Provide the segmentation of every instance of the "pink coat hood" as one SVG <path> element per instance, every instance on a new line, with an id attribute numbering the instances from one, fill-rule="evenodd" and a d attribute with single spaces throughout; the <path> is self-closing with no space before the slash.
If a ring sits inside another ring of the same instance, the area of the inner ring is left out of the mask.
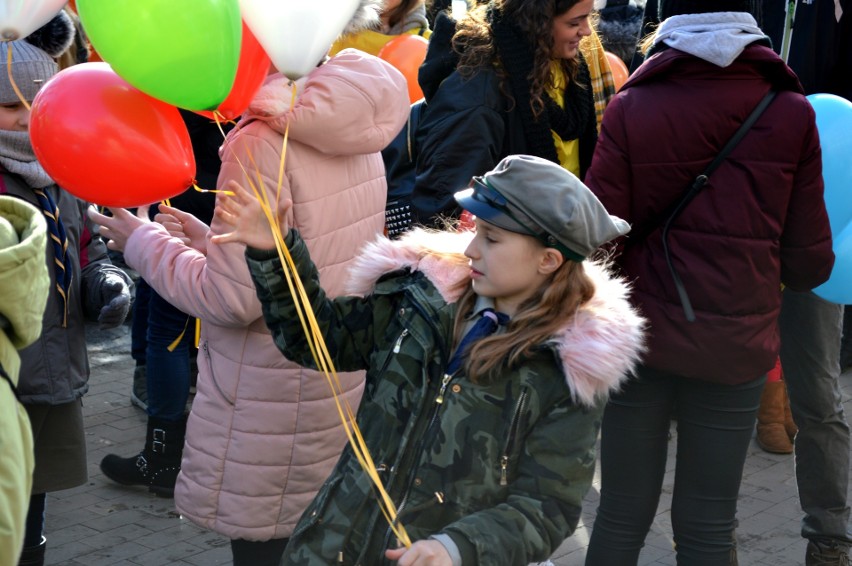
<path id="1" fill-rule="evenodd" d="M 398 70 L 378 58 L 354 49 L 346 49 L 306 76 L 294 82 L 279 74 L 270 75 L 250 105 L 240 125 L 247 125 L 253 120 L 262 120 L 271 128 L 282 134 L 290 124 L 289 137 L 326 154 L 349 155 L 381 151 L 389 144 L 400 130 L 405 121 L 400 122 L 400 115 L 408 116 L 409 106 L 408 97 L 401 97 L 400 93 L 407 93 L 406 79 Z M 297 97 L 291 112 L 293 86 L 297 89 Z M 228 139 L 235 137 L 236 132 L 232 132 Z"/>
<path id="2" fill-rule="evenodd" d="M 645 321 L 631 305 L 628 299 L 630 288 L 624 280 L 611 274 L 605 263 L 588 260 L 582 265 L 595 284 L 595 294 L 551 340 L 560 355 L 567 384 L 577 402 L 586 405 L 594 405 L 618 389 L 620 385 L 632 372 L 645 350 L 644 339 Z M 346 289 L 349 294 L 368 295 L 378 280 L 386 273 L 405 268 L 423 273 L 434 285 L 448 303 L 457 302 L 462 291 L 458 283 L 469 277 L 469 267 L 446 260 L 444 254 L 462 254 L 473 234 L 469 232 L 456 233 L 413 230 L 396 242 L 381 237 L 366 245 L 352 267 Z"/>

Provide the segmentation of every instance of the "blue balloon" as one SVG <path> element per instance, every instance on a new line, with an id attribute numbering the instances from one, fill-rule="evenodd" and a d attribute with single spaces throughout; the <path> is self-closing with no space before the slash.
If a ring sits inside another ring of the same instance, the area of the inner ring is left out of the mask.
<path id="1" fill-rule="evenodd" d="M 822 161 L 824 185 L 824 199 L 830 223 L 835 257 L 835 263 L 828 281 L 813 290 L 815 294 L 829 301 L 840 304 L 852 304 L 852 102 L 836 95 L 820 93 L 807 96 L 815 112 L 822 153 Z"/>
<path id="2" fill-rule="evenodd" d="M 814 108 L 822 153 L 823 176 L 825 187 L 824 198 L 831 226 L 832 236 L 839 235 L 852 220 L 852 102 L 836 95 L 820 93 L 806 97 Z"/>

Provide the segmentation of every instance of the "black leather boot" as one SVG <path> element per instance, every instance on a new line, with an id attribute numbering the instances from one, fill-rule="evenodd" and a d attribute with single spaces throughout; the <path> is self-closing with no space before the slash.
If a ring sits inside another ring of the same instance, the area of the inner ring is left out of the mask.
<path id="1" fill-rule="evenodd" d="M 152 492 L 161 497 L 173 498 L 176 479 L 179 472 L 185 433 L 185 420 L 174 422 L 148 417 L 146 441 L 143 451 L 134 457 L 125 458 L 112 454 L 105 456 L 100 464 L 100 469 L 110 479 L 122 485 L 145 485 Z"/>
<path id="2" fill-rule="evenodd" d="M 46 539 L 42 536 L 40 544 L 32 547 L 24 547 L 17 566 L 43 566 L 45 562 Z"/>

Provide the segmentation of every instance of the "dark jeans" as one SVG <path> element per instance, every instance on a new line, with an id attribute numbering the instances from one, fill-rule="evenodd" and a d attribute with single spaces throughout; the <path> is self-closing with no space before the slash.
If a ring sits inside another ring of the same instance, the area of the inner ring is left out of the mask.
<path id="1" fill-rule="evenodd" d="M 240 539 L 232 539 L 231 544 L 234 566 L 278 566 L 289 539 L 286 538 L 282 539 L 273 539 L 266 541 L 251 541 Z"/>
<path id="2" fill-rule="evenodd" d="M 148 416 L 170 421 L 180 421 L 183 417 L 189 394 L 190 380 L 190 346 L 195 336 L 195 319 L 177 309 L 155 292 L 143 279 L 138 279 L 133 320 L 131 330 L 131 354 L 138 365 L 147 364 Z M 170 352 L 169 348 L 183 333 L 183 337 Z"/>
<path id="3" fill-rule="evenodd" d="M 601 433 L 601 494 L 585 565 L 606 566 L 635 565 L 657 510 L 666 467 L 670 421 L 677 418 L 677 452 L 671 518 L 678 564 L 697 566 L 729 564 L 734 543 L 737 500 L 746 455 L 752 436 L 765 376 L 737 386 L 694 380 L 662 373 L 642 367 L 637 378 L 628 382 L 621 393 L 612 396 L 605 410 Z"/>

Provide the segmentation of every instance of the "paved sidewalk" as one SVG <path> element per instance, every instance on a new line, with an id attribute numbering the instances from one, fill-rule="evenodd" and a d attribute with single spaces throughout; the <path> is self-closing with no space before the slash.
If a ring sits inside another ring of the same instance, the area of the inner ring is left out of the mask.
<path id="1" fill-rule="evenodd" d="M 102 332 L 90 327 L 88 334 L 92 372 L 89 394 L 84 398 L 89 464 L 89 481 L 82 487 L 49 494 L 46 520 L 47 564 L 76 566 L 183 565 L 205 566 L 231 563 L 229 540 L 180 518 L 174 510 L 172 500 L 155 497 L 142 488 L 124 488 L 111 483 L 101 474 L 98 465 L 103 456 L 111 452 L 129 456 L 141 450 L 145 433 L 145 415 L 129 403 L 133 364 L 129 351 L 129 326 Z M 739 561 L 742 566 L 759 565 L 783 566 L 804 564 L 805 541 L 799 537 L 800 511 L 796 494 L 792 456 L 766 454 L 753 442 L 746 465 L 739 504 Z M 640 565 L 674 565 L 668 509 L 671 497 L 673 459 L 670 453 L 669 468 L 658 514 L 640 559 Z M 582 566 L 598 498 L 597 481 L 586 499 L 583 519 L 575 535 L 565 542 L 552 559 L 556 566 Z M 852 371 L 841 377 L 847 417 L 852 415 Z"/>

